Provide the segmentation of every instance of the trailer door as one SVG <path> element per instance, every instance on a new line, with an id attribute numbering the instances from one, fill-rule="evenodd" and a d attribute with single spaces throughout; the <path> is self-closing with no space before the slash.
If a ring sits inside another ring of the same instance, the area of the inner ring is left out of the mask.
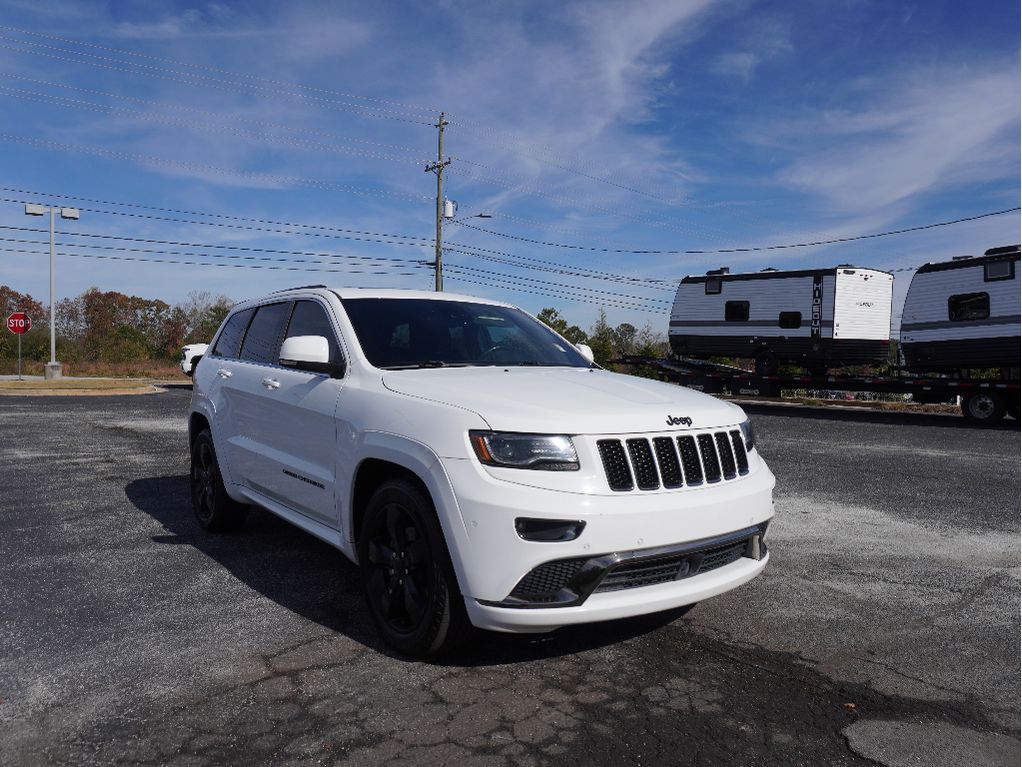
<path id="1" fill-rule="evenodd" d="M 889 340 L 890 329 L 893 289 L 893 275 L 878 271 L 866 269 L 838 268 L 836 277 L 834 317 L 834 339 L 857 340 Z"/>

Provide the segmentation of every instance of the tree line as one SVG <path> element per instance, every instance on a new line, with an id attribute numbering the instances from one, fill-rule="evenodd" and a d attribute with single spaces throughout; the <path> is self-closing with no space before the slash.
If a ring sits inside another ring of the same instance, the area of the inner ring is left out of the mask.
<path id="1" fill-rule="evenodd" d="M 66 363 L 84 362 L 129 363 L 154 361 L 169 362 L 178 359 L 183 344 L 209 340 L 233 305 L 233 301 L 222 295 L 216 296 L 204 291 L 192 291 L 184 302 L 172 305 L 157 299 L 149 299 L 91 287 L 76 297 L 63 299 L 55 307 L 57 359 Z M 49 307 L 27 294 L 20 293 L 6 285 L 0 285 L 0 313 L 5 318 L 14 311 L 24 311 L 32 318 L 32 330 L 22 336 L 22 354 L 26 361 L 45 361 L 49 359 Z M 17 338 L 6 330 L 0 337 L 0 359 L 11 360 L 17 356 Z"/>
<path id="2" fill-rule="evenodd" d="M 174 362 L 179 358 L 181 347 L 188 343 L 209 341 L 234 303 L 229 297 L 193 290 L 184 301 L 175 305 L 156 299 L 150 299 L 92 287 L 75 297 L 61 300 L 56 305 L 56 331 L 57 359 L 64 363 L 87 362 L 118 364 L 148 362 Z M 622 353 L 658 357 L 669 353 L 665 334 L 656 332 L 649 323 L 639 329 L 627 322 L 611 327 L 602 308 L 596 322 L 586 331 L 564 319 L 555 308 L 547 307 L 537 317 L 572 343 L 587 343 L 593 350 L 596 361 L 602 365 Z M 0 314 L 5 318 L 14 311 L 25 311 L 33 320 L 32 330 L 22 336 L 22 353 L 25 361 L 46 362 L 49 358 L 49 307 L 27 294 L 20 293 L 7 285 L 0 285 Z M 6 330 L 0 337 L 0 360 L 13 361 L 17 354 L 17 338 Z"/>

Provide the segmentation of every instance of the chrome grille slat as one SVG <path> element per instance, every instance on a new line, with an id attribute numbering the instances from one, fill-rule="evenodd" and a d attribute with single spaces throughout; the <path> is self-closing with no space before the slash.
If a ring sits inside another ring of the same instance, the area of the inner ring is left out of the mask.
<path id="1" fill-rule="evenodd" d="M 609 486 L 616 491 L 674 489 L 734 480 L 749 473 L 749 460 L 741 431 L 736 429 L 683 435 L 675 437 L 659 436 L 653 437 L 637 436 L 620 439 L 601 439 L 596 442 Z"/>

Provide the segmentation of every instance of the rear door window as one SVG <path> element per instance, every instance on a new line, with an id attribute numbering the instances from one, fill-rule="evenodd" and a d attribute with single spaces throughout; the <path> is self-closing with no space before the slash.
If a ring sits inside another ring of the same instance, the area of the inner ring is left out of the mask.
<path id="1" fill-rule="evenodd" d="M 234 359 L 238 358 L 243 339 L 247 328 L 254 312 L 254 309 L 245 309 L 234 314 L 229 318 L 217 341 L 213 351 L 214 356 Z"/>
<path id="2" fill-rule="evenodd" d="M 240 360 L 275 365 L 279 363 L 278 355 L 284 324 L 289 314 L 290 302 L 282 302 L 259 307 L 250 325 L 241 348 Z"/>

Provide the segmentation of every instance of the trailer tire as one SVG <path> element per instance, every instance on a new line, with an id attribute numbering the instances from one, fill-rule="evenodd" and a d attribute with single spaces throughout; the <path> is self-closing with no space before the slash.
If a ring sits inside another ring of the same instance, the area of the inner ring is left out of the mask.
<path id="1" fill-rule="evenodd" d="M 758 353 L 755 359 L 755 372 L 757 376 L 761 377 L 777 375 L 779 368 L 779 360 L 776 354 L 767 348 Z"/>
<path id="2" fill-rule="evenodd" d="M 962 400 L 961 407 L 964 417 L 971 422 L 980 425 L 988 426 L 998 423 L 1006 413 L 1006 404 L 1003 396 L 995 392 L 984 391 L 966 395 Z"/>

